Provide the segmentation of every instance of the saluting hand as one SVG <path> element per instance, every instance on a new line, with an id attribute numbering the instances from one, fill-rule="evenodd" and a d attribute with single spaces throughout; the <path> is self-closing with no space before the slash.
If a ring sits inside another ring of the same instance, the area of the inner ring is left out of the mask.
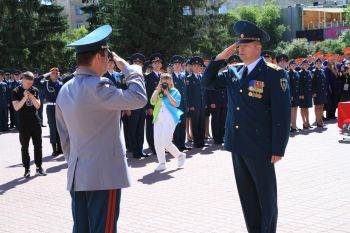
<path id="1" fill-rule="evenodd" d="M 233 44 L 225 49 L 219 54 L 217 55 L 215 60 L 217 61 L 220 60 L 225 60 L 227 59 L 234 54 L 236 49 L 237 49 L 239 45 L 236 43 Z"/>

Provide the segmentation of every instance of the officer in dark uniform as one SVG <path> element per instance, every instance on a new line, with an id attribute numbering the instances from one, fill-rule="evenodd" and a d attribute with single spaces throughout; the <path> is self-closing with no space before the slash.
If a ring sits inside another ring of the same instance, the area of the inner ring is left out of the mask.
<path id="1" fill-rule="evenodd" d="M 235 54 L 231 56 L 226 60 L 226 62 L 228 66 L 233 65 L 239 63 L 241 63 L 242 62 L 239 56 Z"/>
<path id="2" fill-rule="evenodd" d="M 39 82 L 41 89 L 46 100 L 46 111 L 50 132 L 50 141 L 53 150 L 52 155 L 54 158 L 63 153 L 62 150 L 60 140 L 57 129 L 56 122 L 55 112 L 56 106 L 56 99 L 60 90 L 62 86 L 62 82 L 58 80 L 58 76 L 59 70 L 56 66 L 50 69 L 50 76 L 44 75 L 37 78 Z"/>
<path id="3" fill-rule="evenodd" d="M 181 111 L 186 112 L 187 110 L 187 91 L 185 83 L 185 80 L 186 76 L 182 73 L 182 64 L 184 63 L 184 59 L 182 56 L 178 55 L 174 55 L 171 59 L 171 63 L 173 64 L 173 69 L 172 76 L 175 87 L 180 93 L 181 95 L 181 99 L 180 106 L 178 107 Z M 186 140 L 186 115 L 182 114 L 180 118 L 180 122 L 177 125 L 174 132 L 173 141 L 174 145 L 181 151 L 193 149 L 191 147 L 187 147 L 185 144 Z"/>
<path id="4" fill-rule="evenodd" d="M 185 81 L 187 88 L 187 99 L 188 105 L 191 121 L 191 128 L 193 139 L 193 145 L 198 148 L 202 148 L 209 145 L 204 143 L 205 135 L 205 107 L 206 103 L 205 90 L 202 86 L 202 76 L 200 73 L 201 68 L 204 64 L 204 60 L 200 57 L 196 56 L 191 59 L 190 63 L 192 66 L 192 74 L 186 77 Z"/>
<path id="5" fill-rule="evenodd" d="M 261 56 L 264 57 L 265 61 L 272 63 L 273 63 L 274 55 L 272 51 L 268 50 L 264 50 L 263 52 L 262 50 Z"/>
<path id="6" fill-rule="evenodd" d="M 226 88 L 218 90 L 207 90 L 206 95 L 207 93 L 207 105 L 210 110 L 212 116 L 211 121 L 211 128 L 214 144 L 220 144 L 224 143 L 225 124 L 226 120 L 227 108 L 227 97 Z M 227 72 L 226 70 L 223 72 Z"/>
<path id="7" fill-rule="evenodd" d="M 18 120 L 17 119 L 17 113 L 14 109 L 13 105 L 12 104 L 12 90 L 21 85 L 19 79 L 20 81 L 20 76 L 21 72 L 17 69 L 13 69 L 11 72 L 11 78 L 8 82 L 9 92 L 8 91 L 9 99 L 8 97 L 9 103 L 10 122 L 10 129 L 17 127 Z"/>
<path id="8" fill-rule="evenodd" d="M 0 131 L 8 131 L 8 95 L 9 89 L 7 83 L 4 79 L 4 74 L 6 73 L 2 70 L 0 70 Z"/>
<path id="9" fill-rule="evenodd" d="M 276 61 L 278 66 L 283 69 L 286 70 L 288 63 L 289 59 L 287 55 L 285 54 L 277 54 L 276 57 Z"/>
<path id="10" fill-rule="evenodd" d="M 301 71 L 299 71 L 300 77 L 300 102 L 301 114 L 303 122 L 303 129 L 308 129 L 312 128 L 309 121 L 309 110 L 312 106 L 312 82 L 311 73 L 309 70 L 309 62 L 305 59 L 304 59 L 301 64 Z"/>
<path id="11" fill-rule="evenodd" d="M 156 153 L 154 145 L 153 126 L 153 112 L 154 106 L 150 104 L 150 99 L 159 82 L 160 77 L 161 73 L 162 63 L 164 59 L 163 58 L 163 57 L 160 53 L 156 53 L 150 56 L 150 60 L 152 63 L 153 71 L 149 74 L 145 76 L 145 82 L 148 100 L 148 102 L 146 106 L 146 137 L 149 147 L 152 151 L 153 154 L 157 154 Z"/>
<path id="12" fill-rule="evenodd" d="M 234 30 L 239 37 L 238 42 L 230 46 L 210 61 L 204 75 L 203 84 L 206 88 L 215 89 L 221 89 L 227 87 L 229 109 L 226 122 L 225 143 L 225 149 L 232 151 L 233 163 L 237 186 L 247 227 L 249 233 L 276 233 L 278 211 L 277 204 L 277 188 L 274 163 L 280 160 L 284 154 L 289 137 L 290 119 L 290 95 L 286 72 L 274 64 L 268 63 L 260 56 L 263 43 L 269 40 L 269 36 L 255 25 L 247 21 L 239 21 L 234 25 Z M 229 67 L 227 72 L 218 74 L 224 60 L 234 53 L 238 46 L 240 56 L 244 63 Z"/>
<path id="13" fill-rule="evenodd" d="M 298 129 L 296 125 L 297 115 L 297 109 L 299 105 L 300 91 L 300 78 L 299 73 L 295 70 L 296 66 L 296 63 L 294 59 L 291 59 L 289 63 L 289 69 L 288 73 L 290 86 L 291 104 L 291 128 L 290 132 L 296 132 Z"/>
<path id="14" fill-rule="evenodd" d="M 327 82 L 326 77 L 322 68 L 323 61 L 319 58 L 318 57 L 315 61 L 315 69 L 312 70 L 312 84 L 313 100 L 314 102 L 316 119 L 317 127 L 324 127 L 323 122 L 323 116 L 324 106 L 327 102 L 327 91 L 326 84 Z"/>
<path id="15" fill-rule="evenodd" d="M 145 108 L 140 108 L 140 109 L 125 111 L 126 116 L 127 115 L 129 123 L 127 129 L 130 147 L 130 151 L 132 152 L 134 158 L 139 159 L 142 157 L 146 157 L 150 156 L 148 155 L 143 152 L 144 136 L 144 130 L 146 115 Z M 130 56 L 130 60 L 131 64 L 135 64 L 138 65 L 142 67 L 145 62 L 145 56 L 140 53 L 136 53 Z"/>

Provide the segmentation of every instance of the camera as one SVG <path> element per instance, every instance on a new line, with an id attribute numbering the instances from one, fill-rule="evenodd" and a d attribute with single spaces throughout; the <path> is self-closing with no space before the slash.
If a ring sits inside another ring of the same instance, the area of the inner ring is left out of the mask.
<path id="1" fill-rule="evenodd" d="M 169 86 L 168 83 L 165 82 L 161 84 L 163 90 L 167 90 Z"/>

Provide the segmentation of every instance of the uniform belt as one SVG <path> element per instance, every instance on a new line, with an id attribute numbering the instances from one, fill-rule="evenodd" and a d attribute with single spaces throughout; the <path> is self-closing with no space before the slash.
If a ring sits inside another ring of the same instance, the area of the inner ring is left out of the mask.
<path id="1" fill-rule="evenodd" d="M 49 105 L 56 105 L 56 103 L 51 102 L 49 102 L 45 104 Z"/>

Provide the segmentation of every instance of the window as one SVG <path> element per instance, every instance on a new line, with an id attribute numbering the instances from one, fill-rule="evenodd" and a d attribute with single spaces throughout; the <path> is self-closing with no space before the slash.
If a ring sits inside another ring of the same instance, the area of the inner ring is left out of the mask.
<path id="1" fill-rule="evenodd" d="M 80 16 L 84 14 L 84 12 L 82 11 L 80 6 L 76 6 L 75 9 L 77 17 L 78 16 Z"/>

